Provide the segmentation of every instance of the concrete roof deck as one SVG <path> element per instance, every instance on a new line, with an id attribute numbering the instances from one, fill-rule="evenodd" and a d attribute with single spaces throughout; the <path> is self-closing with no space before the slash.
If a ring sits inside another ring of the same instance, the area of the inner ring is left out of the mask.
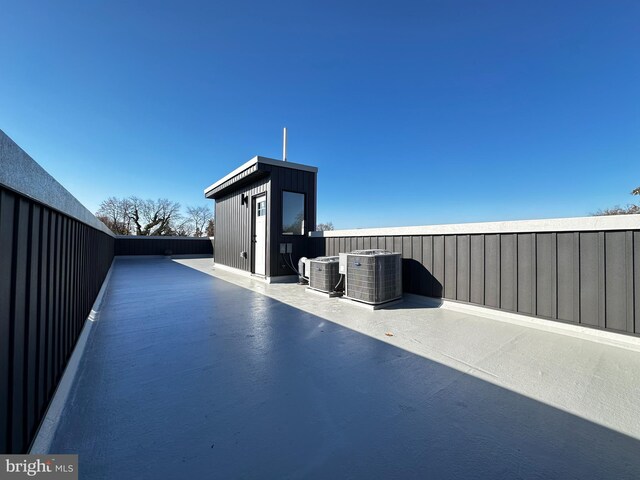
<path id="1" fill-rule="evenodd" d="M 52 453 L 79 453 L 81 478 L 561 478 L 640 478 L 640 352 L 443 308 L 429 308 L 413 297 L 393 309 L 370 312 L 336 300 L 313 296 L 297 285 L 271 285 L 213 268 L 211 259 L 116 259 L 99 320 L 92 331 L 50 447 Z"/>

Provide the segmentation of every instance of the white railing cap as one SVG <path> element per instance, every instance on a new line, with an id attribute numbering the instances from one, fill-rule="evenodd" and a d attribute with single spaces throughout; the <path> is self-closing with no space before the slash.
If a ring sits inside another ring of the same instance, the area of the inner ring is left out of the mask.
<path id="1" fill-rule="evenodd" d="M 636 230 L 640 229 L 640 214 L 631 214 L 629 215 L 596 216 L 509 221 L 450 224 L 415 226 L 351 229 L 316 232 L 310 232 L 310 237 L 325 237 L 394 236 L 429 235 L 478 234 L 513 233 L 529 233 L 583 231 Z"/>

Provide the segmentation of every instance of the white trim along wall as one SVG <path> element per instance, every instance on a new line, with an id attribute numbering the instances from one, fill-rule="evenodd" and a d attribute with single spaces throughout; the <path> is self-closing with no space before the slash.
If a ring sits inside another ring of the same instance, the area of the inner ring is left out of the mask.
<path id="1" fill-rule="evenodd" d="M 308 236 L 325 238 L 332 237 L 385 236 L 436 235 L 471 234 L 508 233 L 527 233 L 580 231 L 640 230 L 640 214 L 632 214 L 631 215 L 597 216 L 528 220 L 432 225 L 420 226 L 392 227 L 351 229 L 316 232 L 310 232 Z"/>

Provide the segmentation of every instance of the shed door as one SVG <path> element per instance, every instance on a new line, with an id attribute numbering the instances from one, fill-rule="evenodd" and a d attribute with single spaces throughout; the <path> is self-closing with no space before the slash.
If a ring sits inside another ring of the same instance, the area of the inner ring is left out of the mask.
<path id="1" fill-rule="evenodd" d="M 255 274 L 264 275 L 266 274 L 266 220 L 267 216 L 266 199 L 266 195 L 262 195 L 254 198 L 254 231 L 253 246 L 254 272 Z"/>

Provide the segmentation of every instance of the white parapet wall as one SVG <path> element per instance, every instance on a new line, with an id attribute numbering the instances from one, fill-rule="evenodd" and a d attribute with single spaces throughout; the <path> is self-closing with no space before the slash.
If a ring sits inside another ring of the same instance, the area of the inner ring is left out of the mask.
<path id="1" fill-rule="evenodd" d="M 630 215 L 602 216 L 558 218 L 529 220 L 471 223 L 448 224 L 417 226 L 369 228 L 350 229 L 316 232 L 310 232 L 309 236 L 326 238 L 333 237 L 387 236 L 436 235 L 451 235 L 507 233 L 527 233 L 593 231 L 640 230 L 640 214 Z"/>

